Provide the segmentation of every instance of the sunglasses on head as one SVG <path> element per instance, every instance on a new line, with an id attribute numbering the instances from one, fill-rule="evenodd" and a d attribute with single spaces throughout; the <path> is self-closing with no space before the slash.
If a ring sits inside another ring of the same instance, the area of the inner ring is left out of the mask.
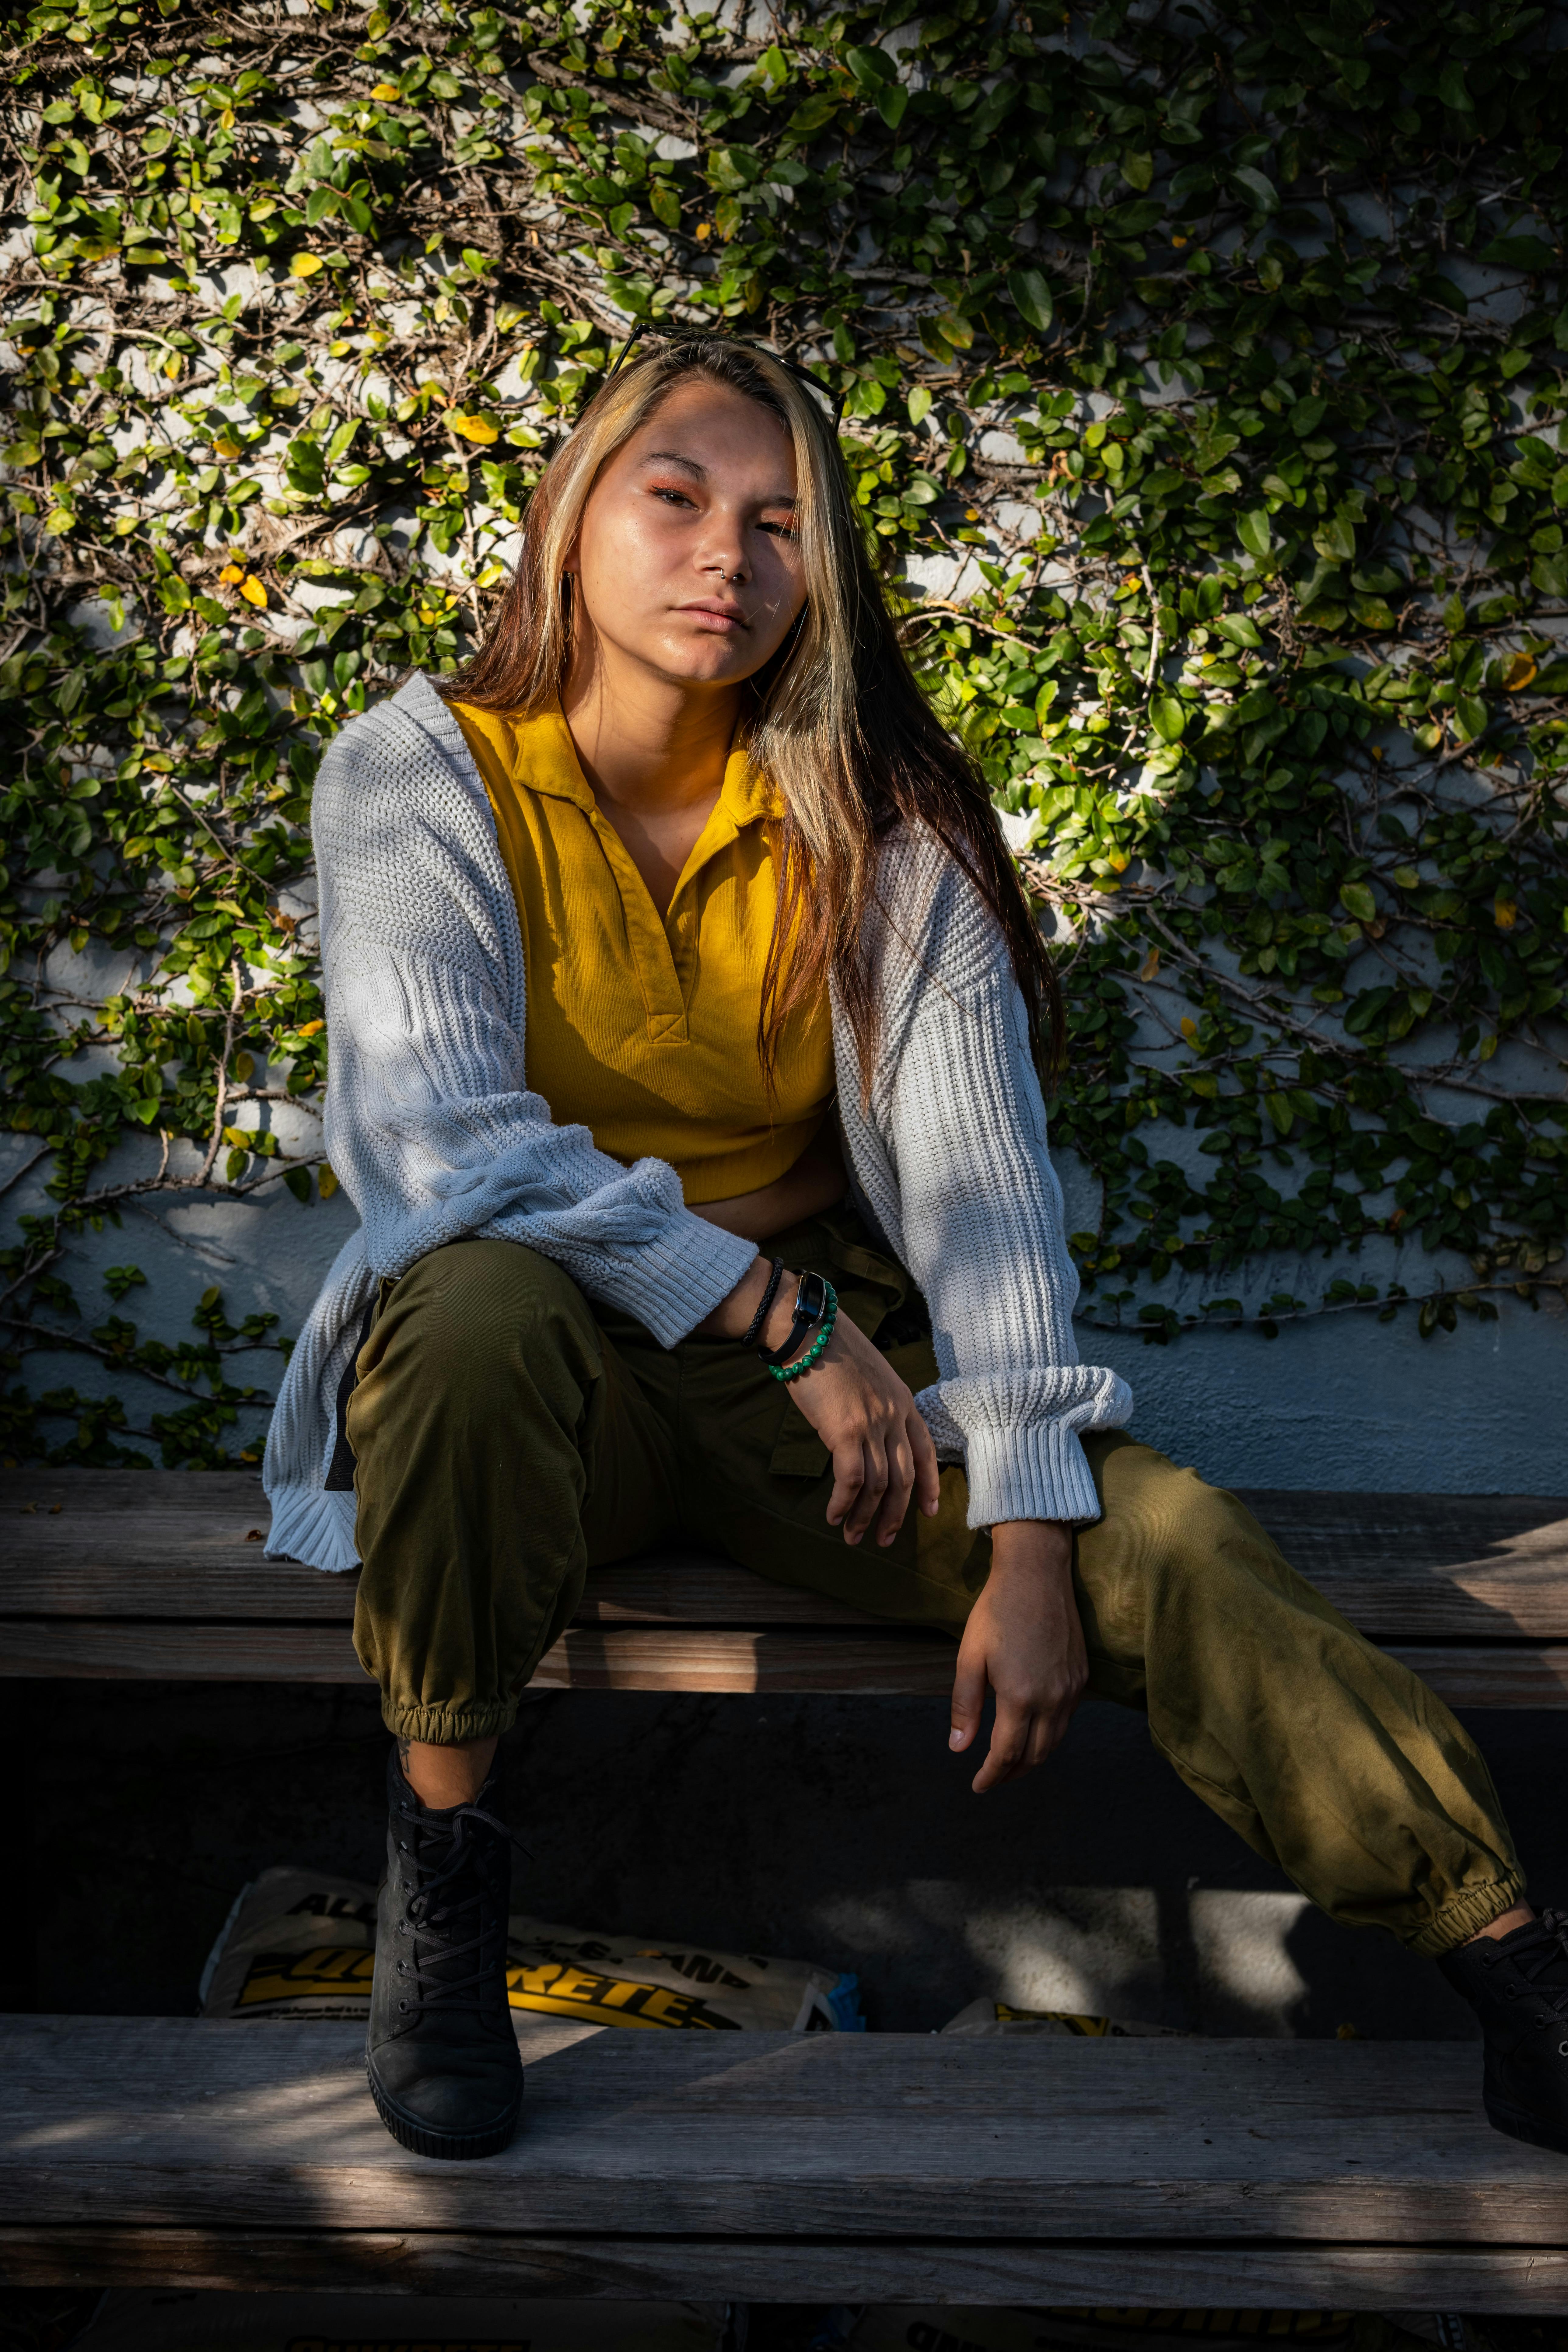
<path id="1" fill-rule="evenodd" d="M 760 354 L 782 368 L 825 404 L 836 433 L 841 422 L 847 391 L 835 395 L 827 385 L 803 367 L 772 351 L 755 340 L 732 334 L 718 334 L 697 330 L 678 330 L 652 328 L 640 323 L 635 327 L 605 376 L 606 386 L 626 365 L 639 341 L 663 342 L 677 348 L 708 342 L 729 344 L 751 353 Z"/>

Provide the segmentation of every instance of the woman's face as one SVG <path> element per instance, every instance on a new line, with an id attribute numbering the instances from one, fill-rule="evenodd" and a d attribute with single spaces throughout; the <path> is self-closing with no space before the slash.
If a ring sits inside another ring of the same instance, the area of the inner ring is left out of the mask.
<path id="1" fill-rule="evenodd" d="M 805 600 L 795 520 L 796 475 L 790 436 L 771 412 L 729 387 L 695 376 L 678 384 L 650 418 L 604 467 L 590 494 L 570 564 L 595 637 L 636 665 L 670 682 L 701 687 L 735 684 L 755 674 L 778 648 Z"/>

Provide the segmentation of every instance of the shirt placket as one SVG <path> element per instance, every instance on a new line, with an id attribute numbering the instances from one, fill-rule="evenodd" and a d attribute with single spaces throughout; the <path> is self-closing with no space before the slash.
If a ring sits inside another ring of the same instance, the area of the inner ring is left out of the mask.
<path id="1" fill-rule="evenodd" d="M 667 917 L 661 921 L 648 890 L 621 839 L 596 807 L 589 814 L 617 887 L 634 965 L 645 1003 L 649 1043 L 659 1046 L 689 1044 L 689 1007 L 696 967 L 699 914 L 698 879 L 705 865 L 735 837 L 734 821 L 721 807 L 712 814 L 678 882 Z"/>

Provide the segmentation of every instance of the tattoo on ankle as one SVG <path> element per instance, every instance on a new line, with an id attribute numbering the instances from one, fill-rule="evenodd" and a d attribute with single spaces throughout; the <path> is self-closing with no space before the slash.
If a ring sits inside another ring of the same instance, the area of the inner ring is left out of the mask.
<path id="1" fill-rule="evenodd" d="M 395 1739 L 399 1767 L 406 1779 L 412 1743 L 408 1738 L 398 1735 Z"/>

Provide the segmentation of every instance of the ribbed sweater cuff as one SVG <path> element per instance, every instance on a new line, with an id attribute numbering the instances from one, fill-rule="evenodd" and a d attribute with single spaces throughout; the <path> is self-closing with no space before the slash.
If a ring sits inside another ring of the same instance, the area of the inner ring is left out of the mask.
<path id="1" fill-rule="evenodd" d="M 757 1259 L 756 1244 L 728 1233 L 683 1209 L 675 1213 L 663 1234 L 637 1249 L 634 1266 L 627 1265 L 618 1300 L 638 1318 L 663 1347 L 671 1348 L 686 1336 L 730 1295 Z"/>
<path id="2" fill-rule="evenodd" d="M 1085 1524 L 1099 1520 L 1102 1511 L 1079 1433 L 1063 1420 L 1050 1420 L 1021 1426 L 971 1430 L 965 1433 L 969 1526 L 978 1529 L 1021 1519 Z"/>

